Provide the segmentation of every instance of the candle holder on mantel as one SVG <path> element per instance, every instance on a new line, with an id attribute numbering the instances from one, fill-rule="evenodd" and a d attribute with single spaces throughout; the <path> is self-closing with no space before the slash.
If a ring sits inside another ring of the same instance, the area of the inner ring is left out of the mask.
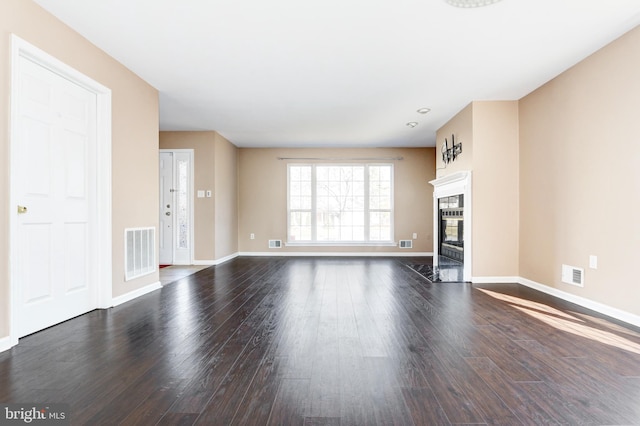
<path id="1" fill-rule="evenodd" d="M 452 141 L 452 146 L 450 147 L 448 146 L 448 142 L 445 137 L 445 143 L 442 147 L 442 159 L 445 164 L 451 163 L 451 162 L 455 161 L 458 156 L 462 153 L 462 143 L 455 144 L 454 136 L 453 133 L 451 137 Z"/>

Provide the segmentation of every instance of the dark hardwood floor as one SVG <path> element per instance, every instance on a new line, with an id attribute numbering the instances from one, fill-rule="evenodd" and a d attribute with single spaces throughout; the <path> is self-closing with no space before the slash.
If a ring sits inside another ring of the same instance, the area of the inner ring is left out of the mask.
<path id="1" fill-rule="evenodd" d="M 13 349 L 0 354 L 0 402 L 69 402 L 72 424 L 331 425 L 568 424 L 640 424 L 640 331 L 516 284 L 477 285 L 449 283 L 432 284 L 404 265 L 403 259 L 297 258 L 238 258 L 167 285 L 163 289 L 112 309 L 96 311 L 24 338 Z"/>

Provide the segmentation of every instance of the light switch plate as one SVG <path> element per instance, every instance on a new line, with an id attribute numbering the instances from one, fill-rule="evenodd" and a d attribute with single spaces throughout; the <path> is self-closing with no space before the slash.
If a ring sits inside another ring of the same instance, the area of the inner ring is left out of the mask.
<path id="1" fill-rule="evenodd" d="M 212 192 L 211 190 L 207 190 L 206 192 L 206 196 L 207 198 L 211 198 L 212 196 Z"/>
<path id="2" fill-rule="evenodd" d="M 593 255 L 590 255 L 589 258 L 589 267 L 592 269 L 597 269 L 598 265 L 598 261 L 597 256 Z"/>
<path id="3" fill-rule="evenodd" d="M 205 196 L 205 191 L 203 190 L 198 190 L 197 193 L 197 198 L 204 198 Z"/>

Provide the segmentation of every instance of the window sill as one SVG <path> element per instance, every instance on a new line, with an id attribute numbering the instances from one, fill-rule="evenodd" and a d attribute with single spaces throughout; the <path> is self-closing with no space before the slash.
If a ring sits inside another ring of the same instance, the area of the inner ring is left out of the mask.
<path id="1" fill-rule="evenodd" d="M 290 247 L 397 247 L 398 243 L 391 241 L 383 242 L 385 241 L 367 242 L 315 242 L 307 241 L 301 242 L 295 241 L 297 242 L 285 242 L 285 246 Z"/>

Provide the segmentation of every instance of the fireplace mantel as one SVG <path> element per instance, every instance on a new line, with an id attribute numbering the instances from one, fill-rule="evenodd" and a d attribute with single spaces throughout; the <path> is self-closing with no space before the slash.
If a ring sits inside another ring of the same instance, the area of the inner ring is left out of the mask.
<path id="1" fill-rule="evenodd" d="M 471 171 L 460 171 L 428 182 L 434 187 L 433 200 L 434 254 L 433 265 L 438 266 L 439 249 L 438 240 L 439 231 L 438 228 L 439 217 L 438 206 L 438 199 L 445 197 L 462 194 L 464 197 L 465 206 L 463 215 L 464 223 L 463 233 L 464 245 L 464 258 L 463 277 L 464 281 L 472 281 L 472 203 L 471 176 Z"/>
<path id="2" fill-rule="evenodd" d="M 430 181 L 429 183 L 434 186 L 436 192 L 442 192 L 457 189 L 463 190 L 465 186 L 470 185 L 471 181 L 471 171 L 461 171 Z M 458 192 L 450 195 L 454 195 L 464 193 L 462 192 Z M 443 194 L 437 198 L 448 196 Z"/>

